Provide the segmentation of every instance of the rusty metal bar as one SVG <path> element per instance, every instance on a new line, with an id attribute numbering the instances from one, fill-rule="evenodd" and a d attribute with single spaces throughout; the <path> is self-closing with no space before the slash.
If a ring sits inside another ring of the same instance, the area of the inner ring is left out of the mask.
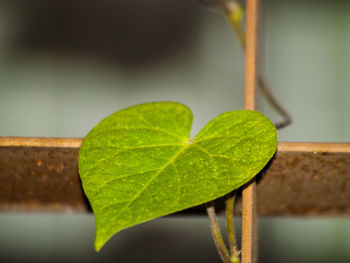
<path id="1" fill-rule="evenodd" d="M 246 0 L 246 29 L 245 62 L 245 87 L 244 108 L 247 110 L 255 110 L 255 97 L 257 81 L 257 29 L 258 7 L 258 0 Z M 242 194 L 242 263 L 253 263 L 257 262 L 257 219 L 256 184 L 255 180 L 254 179 L 248 186 L 243 189 Z"/>
<path id="2" fill-rule="evenodd" d="M 258 190 L 257 199 L 259 216 L 350 216 L 350 143 L 305 143 L 281 142 L 278 147 L 278 151 L 275 157 L 262 174 L 258 176 L 257 185 Z M 78 173 L 77 158 L 82 139 L 76 138 L 72 139 L 38 138 L 22 138 L 0 137 L 0 210 L 4 212 L 9 211 L 19 211 L 84 212 L 91 211 L 82 190 Z M 187 213 L 204 214 L 205 210 L 200 207 L 187 211 Z M 218 200 L 215 207 L 224 207 L 223 200 Z M 238 201 L 237 208 L 239 213 L 240 206 Z"/>
<path id="3" fill-rule="evenodd" d="M 7 211 L 86 211 L 88 206 L 83 193 L 78 173 L 77 160 L 79 149 L 78 147 L 54 147 L 56 146 L 41 147 L 37 145 L 33 147 L 23 146 L 0 146 L 0 209 Z M 54 145 L 58 142 L 54 140 L 48 140 Z"/>
<path id="4" fill-rule="evenodd" d="M 270 165 L 258 180 L 258 200 L 259 214 L 265 216 L 313 216 L 317 215 L 346 217 L 350 216 L 350 152 L 323 152 L 311 151 L 303 152 L 279 151 Z"/>
<path id="5" fill-rule="evenodd" d="M 342 143 L 304 143 L 280 142 L 278 148 L 278 152 L 273 160 L 258 178 L 257 183 L 258 192 L 257 196 L 258 214 L 265 216 L 306 216 L 310 215 L 325 216 L 350 216 L 350 144 Z M 24 211 L 85 212 L 90 210 L 81 187 L 78 173 L 77 160 L 81 139 L 20 138 L 0 138 L 0 211 Z M 204 209 L 200 207 L 186 211 L 192 213 L 204 213 Z M 219 199 L 215 207 L 223 207 L 223 201 Z M 241 206 L 238 201 L 237 210 Z M 43 147 L 44 141 L 47 146 Z M 13 146 L 15 141 L 17 146 Z"/>

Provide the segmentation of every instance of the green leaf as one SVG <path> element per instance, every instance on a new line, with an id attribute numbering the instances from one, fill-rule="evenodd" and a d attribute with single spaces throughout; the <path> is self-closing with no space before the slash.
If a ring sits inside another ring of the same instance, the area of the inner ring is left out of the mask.
<path id="1" fill-rule="evenodd" d="M 256 175 L 267 163 L 276 151 L 277 135 L 275 127 L 268 118 L 256 111 L 234 111 L 223 113 L 209 122 L 197 135 L 191 143 L 189 137 L 193 117 L 191 112 L 185 105 L 169 102 L 158 102 L 139 105 L 119 111 L 106 118 L 93 128 L 83 141 L 79 156 L 79 170 L 84 190 L 91 204 L 96 219 L 96 232 L 95 247 L 97 251 L 117 232 L 128 227 L 210 201 L 220 197 L 243 185 Z"/>

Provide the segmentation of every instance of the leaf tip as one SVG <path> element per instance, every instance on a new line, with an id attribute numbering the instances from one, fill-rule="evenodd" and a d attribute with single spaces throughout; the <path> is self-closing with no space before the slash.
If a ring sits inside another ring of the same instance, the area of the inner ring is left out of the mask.
<path id="1" fill-rule="evenodd" d="M 95 242 L 94 244 L 96 252 L 100 252 L 100 251 L 106 243 L 107 241 L 108 240 L 103 241 L 105 240 L 101 240 L 96 234 Z"/>
<path id="2" fill-rule="evenodd" d="M 96 230 L 95 237 L 94 245 L 96 252 L 99 252 L 104 246 L 111 237 L 113 235 L 110 235 L 106 234 L 106 229 L 102 228 L 98 226 L 97 226 Z"/>

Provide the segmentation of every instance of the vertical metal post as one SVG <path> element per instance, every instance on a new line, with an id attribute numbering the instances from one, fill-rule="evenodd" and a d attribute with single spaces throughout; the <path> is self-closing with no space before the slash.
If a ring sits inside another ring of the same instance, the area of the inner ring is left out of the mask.
<path id="1" fill-rule="evenodd" d="M 246 110 L 255 110 L 255 95 L 257 80 L 257 30 L 258 8 L 258 0 L 246 0 L 246 38 L 245 59 L 246 57 L 245 66 L 245 96 L 244 101 Z M 257 219 L 256 196 L 256 184 L 254 180 L 243 190 L 242 197 L 243 195 L 242 216 L 242 263 L 257 263 Z"/>

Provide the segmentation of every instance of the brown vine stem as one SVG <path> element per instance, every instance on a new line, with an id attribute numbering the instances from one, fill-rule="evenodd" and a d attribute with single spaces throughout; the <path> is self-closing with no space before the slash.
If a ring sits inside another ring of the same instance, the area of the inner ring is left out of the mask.
<path id="1" fill-rule="evenodd" d="M 235 194 L 226 200 L 226 219 L 229 239 L 231 258 L 221 237 L 220 229 L 217 222 L 215 210 L 213 203 L 208 203 L 207 210 L 211 226 L 213 237 L 218 251 L 224 263 L 236 263 L 240 262 L 240 252 L 237 248 L 236 244 L 233 219 L 234 217 L 234 208 Z M 215 4 L 221 7 L 224 11 L 234 30 L 242 50 L 245 51 L 246 43 L 246 34 L 243 23 L 244 13 L 243 9 L 237 0 L 217 0 L 215 1 L 199 0 L 204 4 L 208 6 L 215 6 Z M 258 74 L 257 79 L 257 85 L 274 109 L 282 116 L 283 120 L 274 124 L 278 130 L 279 129 L 286 127 L 290 124 L 292 120 L 290 115 L 282 106 L 274 96 L 262 76 Z"/>
<path id="2" fill-rule="evenodd" d="M 292 119 L 290 115 L 287 110 L 285 110 L 272 93 L 270 89 L 267 85 L 265 81 L 262 77 L 258 75 L 258 87 L 262 92 L 265 96 L 269 102 L 283 118 L 283 120 L 279 122 L 276 122 L 275 125 L 277 129 L 281 129 L 286 127 L 290 125 L 292 123 Z"/>
<path id="3" fill-rule="evenodd" d="M 222 237 L 218 223 L 214 206 L 213 202 L 208 202 L 206 208 L 210 223 L 211 230 L 215 244 L 221 258 L 224 263 L 232 263 L 231 259 L 224 242 L 222 238 Z"/>
<path id="4" fill-rule="evenodd" d="M 234 30 L 237 37 L 239 44 L 244 52 L 246 44 L 245 32 L 243 23 L 244 11 L 243 9 L 237 0 L 229 0 L 231 1 L 223 0 L 218 0 L 219 5 L 224 11 L 230 23 Z M 271 91 L 271 90 L 262 76 L 258 74 L 257 79 L 257 86 L 265 96 L 274 109 L 282 116 L 283 120 L 275 123 L 276 129 L 281 129 L 286 127 L 291 124 L 292 120 L 291 116 L 285 108 L 280 104 Z"/>

